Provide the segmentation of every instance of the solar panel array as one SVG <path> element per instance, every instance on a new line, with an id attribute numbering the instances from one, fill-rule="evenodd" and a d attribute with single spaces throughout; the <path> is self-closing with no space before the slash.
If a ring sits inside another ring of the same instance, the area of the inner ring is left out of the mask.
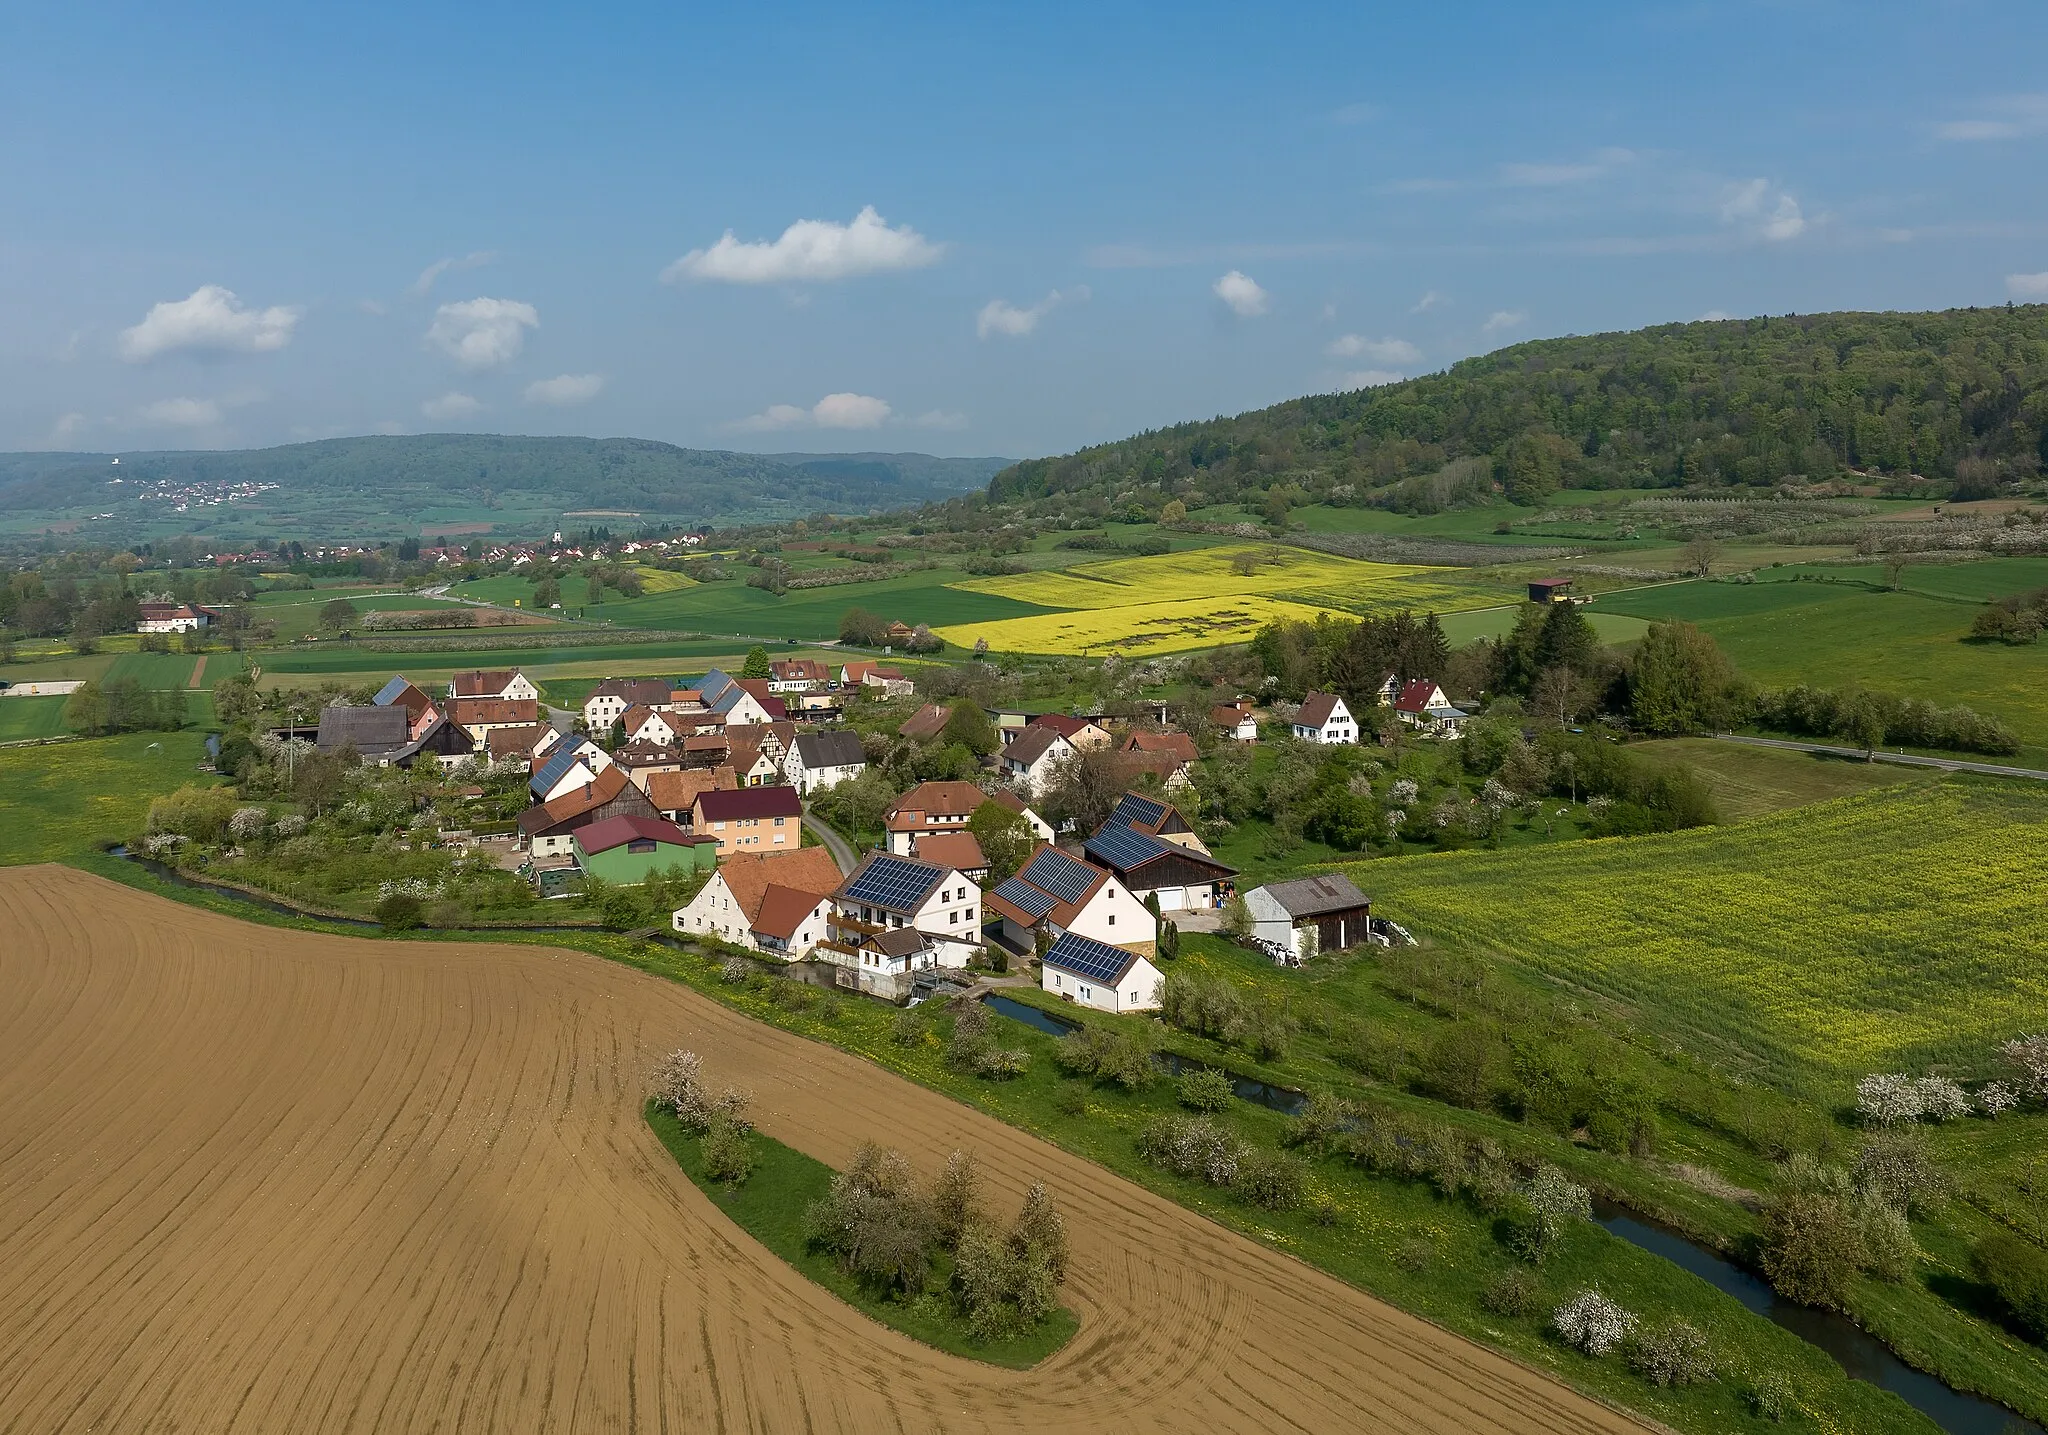
<path id="1" fill-rule="evenodd" d="M 1116 870 L 1129 870 L 1169 850 L 1169 844 L 1125 826 L 1107 825 L 1086 841 L 1084 846 L 1089 855 L 1105 862 Z"/>
<path id="2" fill-rule="evenodd" d="M 578 759 L 578 752 L 575 743 L 565 743 L 562 750 L 546 763 L 531 779 L 530 788 L 536 794 L 544 794 L 567 773 Z"/>
<path id="3" fill-rule="evenodd" d="M 1051 947 L 1042 961 L 1044 965 L 1056 967 L 1104 984 L 1115 985 L 1131 960 L 1132 954 L 1118 948 L 1069 932 L 1062 935 Z"/>
<path id="4" fill-rule="evenodd" d="M 994 889 L 993 894 L 1035 918 L 1045 917 L 1056 904 L 1053 897 L 1024 881 L 1012 876 Z"/>
<path id="5" fill-rule="evenodd" d="M 1095 869 L 1054 849 L 1048 848 L 1041 851 L 1019 875 L 1027 882 L 1052 894 L 1063 903 L 1079 902 L 1098 875 Z"/>
<path id="6" fill-rule="evenodd" d="M 915 909 L 944 876 L 944 870 L 933 865 L 898 857 L 877 855 L 850 881 L 843 894 L 846 899 L 892 910 L 906 911 Z"/>
<path id="7" fill-rule="evenodd" d="M 1167 811 L 1167 805 L 1135 793 L 1128 793 L 1120 800 L 1106 825 L 1118 825 L 1131 826 L 1156 824 L 1163 819 Z"/>

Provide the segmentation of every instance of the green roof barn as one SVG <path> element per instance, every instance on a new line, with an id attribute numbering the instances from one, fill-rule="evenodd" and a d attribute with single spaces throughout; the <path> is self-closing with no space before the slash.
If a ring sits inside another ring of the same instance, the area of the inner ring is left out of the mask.
<path id="1" fill-rule="evenodd" d="M 637 815 L 624 815 L 607 818 L 577 830 L 572 837 L 573 854 L 579 867 L 588 874 L 619 885 L 639 885 L 652 875 L 677 866 L 686 870 L 711 870 L 717 862 L 717 842 L 713 837 L 688 835 L 669 821 Z"/>

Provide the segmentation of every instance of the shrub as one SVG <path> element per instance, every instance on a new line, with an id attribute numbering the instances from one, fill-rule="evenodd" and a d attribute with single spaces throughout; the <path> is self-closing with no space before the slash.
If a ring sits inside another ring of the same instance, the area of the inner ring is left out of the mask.
<path id="1" fill-rule="evenodd" d="M 703 1115 L 708 1109 L 708 1100 L 703 1087 L 701 1059 L 693 1052 L 677 1049 L 664 1056 L 656 1066 L 651 1085 L 653 1098 L 661 1107 L 675 1115 L 686 1128 L 694 1125 L 701 1127 Z"/>
<path id="2" fill-rule="evenodd" d="M 713 1121 L 702 1140 L 701 1153 L 706 1173 L 710 1179 L 732 1185 L 743 1184 L 752 1172 L 753 1154 L 746 1136 L 733 1122 L 721 1118 Z"/>
<path id="3" fill-rule="evenodd" d="M 1744 1402 L 1755 1417 L 1773 1423 L 1782 1422 L 1793 1402 L 1793 1396 L 1788 1382 L 1781 1376 L 1772 1372 L 1756 1372 L 1751 1375 L 1744 1393 Z"/>
<path id="4" fill-rule="evenodd" d="M 742 985 L 752 973 L 752 967 L 744 958 L 733 957 L 727 960 L 721 967 L 721 980 L 729 985 Z"/>
<path id="5" fill-rule="evenodd" d="M 1089 1075 L 1105 1081 L 1114 1081 L 1128 1090 L 1138 1090 L 1150 1085 L 1160 1074 L 1152 1056 L 1156 1048 L 1156 1032 L 1148 1025 L 1127 1025 L 1113 1028 L 1091 1025 L 1061 1038 L 1054 1058 L 1062 1070 L 1074 1075 Z"/>
<path id="6" fill-rule="evenodd" d="M 1858 1203 L 1858 1229 L 1863 1242 L 1865 1267 L 1877 1278 L 1894 1283 L 1903 1281 L 1917 1262 L 1920 1254 L 1904 1212 L 1888 1204 L 1874 1194 L 1866 1192 Z"/>
<path id="7" fill-rule="evenodd" d="M 1209 1117 L 1160 1116 L 1147 1123 L 1136 1139 L 1140 1153 L 1155 1164 L 1184 1177 L 1200 1179 L 1214 1185 L 1230 1186 L 1237 1173 L 1241 1151 L 1237 1142 Z"/>
<path id="8" fill-rule="evenodd" d="M 1525 1318 L 1534 1314 L 1539 1309 L 1541 1296 L 1540 1286 L 1534 1274 L 1522 1268 L 1510 1268 L 1497 1276 L 1489 1283 L 1482 1295 L 1482 1302 L 1487 1309 L 1498 1315 L 1513 1318 Z"/>
<path id="9" fill-rule="evenodd" d="M 2009 1231 L 1995 1230 L 1980 1239 L 1973 1254 L 1973 1265 L 1978 1277 L 1995 1290 L 2004 1304 L 2036 1340 L 2048 1340 L 2048 1252 Z"/>
<path id="10" fill-rule="evenodd" d="M 1988 1083 L 1976 1093 L 1977 1107 L 1984 1116 L 1994 1119 L 2018 1105 L 2020 1098 L 2011 1086 L 2004 1082 L 1995 1081 Z"/>
<path id="11" fill-rule="evenodd" d="M 1818 1189 L 1795 1189 L 1779 1193 L 1763 1213 L 1763 1271 L 1773 1288 L 1794 1301 L 1824 1309 L 1844 1309 L 1850 1282 L 1864 1264 L 1867 1255 L 1861 1228 L 1846 1200 Z"/>
<path id="12" fill-rule="evenodd" d="M 1412 1275 L 1420 1275 L 1428 1269 L 1434 1259 L 1435 1249 L 1432 1243 L 1422 1237 L 1409 1237 L 1402 1242 L 1393 1255 L 1394 1265 Z"/>
<path id="13" fill-rule="evenodd" d="M 1004 1081 L 1020 1075 L 1029 1067 L 1029 1052 L 1020 1048 L 1000 1048 L 991 1043 L 978 1053 L 973 1065 L 975 1073 L 987 1080 Z"/>
<path id="14" fill-rule="evenodd" d="M 1301 1161 L 1284 1153 L 1246 1146 L 1240 1152 L 1234 1177 L 1230 1183 L 1248 1202 L 1268 1210 L 1293 1210 L 1301 1205 L 1307 1185 L 1307 1169 Z"/>
<path id="15" fill-rule="evenodd" d="M 1925 1135 L 1915 1128 L 1876 1131 L 1867 1138 L 1857 1158 L 1853 1176 L 1859 1189 L 1906 1213 L 1925 1214 L 1940 1202 L 1946 1190 L 1946 1177 L 1933 1158 Z"/>
<path id="16" fill-rule="evenodd" d="M 425 918 L 425 903 L 418 897 L 406 892 L 393 892 L 381 898 L 373 909 L 374 915 L 386 930 L 398 931 L 416 929 L 423 925 Z"/>
<path id="17" fill-rule="evenodd" d="M 1592 1219 L 1590 1191 L 1568 1179 L 1556 1166 L 1545 1162 L 1520 1192 L 1522 1208 L 1514 1222 L 1511 1240 L 1514 1249 L 1532 1264 L 1542 1265 L 1577 1222 Z"/>
<path id="18" fill-rule="evenodd" d="M 1334 1226 L 1341 1216 L 1341 1209 L 1335 1198 L 1326 1192 L 1318 1192 L 1310 1199 L 1309 1212 L 1317 1227 L 1328 1228 Z"/>
<path id="19" fill-rule="evenodd" d="M 1179 1104 L 1190 1110 L 1202 1113 L 1216 1113 L 1227 1107 L 1234 1093 L 1231 1081 L 1225 1073 L 1211 1068 L 1197 1068 L 1183 1073 L 1176 1082 L 1176 1096 Z"/>
<path id="20" fill-rule="evenodd" d="M 1635 1328 L 1637 1321 L 1635 1316 L 1593 1289 L 1584 1289 L 1552 1311 L 1551 1326 L 1567 1344 L 1589 1356 L 1603 1357 L 1622 1344 Z"/>
<path id="21" fill-rule="evenodd" d="M 979 1176 L 972 1155 L 955 1149 L 933 1184 L 929 1202 L 933 1232 L 940 1244 L 948 1249 L 956 1248 L 964 1235 L 980 1218 Z"/>
<path id="22" fill-rule="evenodd" d="M 1053 1107 L 1058 1114 L 1069 1117 L 1079 1117 L 1085 1115 L 1087 1108 L 1086 1092 L 1080 1084 L 1075 1082 L 1065 1082 L 1060 1085 L 1053 1098 Z"/>
<path id="23" fill-rule="evenodd" d="M 921 1043 L 927 1029 L 926 1021 L 916 1008 L 907 1008 L 897 1013 L 891 1022 L 890 1036 L 893 1043 L 902 1046 L 913 1046 Z"/>
<path id="24" fill-rule="evenodd" d="M 1637 1331 L 1628 1341 L 1626 1355 L 1631 1368 L 1653 1385 L 1660 1387 L 1686 1386 L 1713 1379 L 1714 1369 L 1705 1332 L 1691 1322 L 1675 1317 L 1653 1327 Z"/>
<path id="25" fill-rule="evenodd" d="M 2048 1101 L 2048 1031 L 2020 1036 L 1999 1046 L 1999 1053 L 2014 1073 L 2016 1085 L 2023 1096 L 2036 1101 Z"/>

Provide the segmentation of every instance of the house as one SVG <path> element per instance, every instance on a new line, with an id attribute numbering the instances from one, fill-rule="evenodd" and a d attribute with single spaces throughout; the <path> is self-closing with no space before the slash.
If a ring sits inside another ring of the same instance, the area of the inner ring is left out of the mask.
<path id="1" fill-rule="evenodd" d="M 673 690 L 669 683 L 654 679 L 630 679 L 608 678 L 601 682 L 583 704 L 582 715 L 586 730 L 595 734 L 606 733 L 631 707 L 666 708 L 670 703 Z"/>
<path id="2" fill-rule="evenodd" d="M 1041 959 L 1041 989 L 1095 1010 L 1116 1013 L 1158 1009 L 1163 976 L 1146 954 L 1098 942 L 1073 932 L 1059 937 Z"/>
<path id="3" fill-rule="evenodd" d="M 1322 744 L 1350 744 L 1359 741 L 1358 724 L 1342 698 L 1333 694 L 1311 691 L 1306 697 L 1292 723 L 1292 736 L 1302 740 Z"/>
<path id="4" fill-rule="evenodd" d="M 701 692 L 693 688 L 675 688 L 671 690 L 668 711 L 679 714 L 702 713 L 705 709 Z"/>
<path id="5" fill-rule="evenodd" d="M 935 831 L 916 837 L 911 854 L 921 860 L 953 868 L 978 883 L 984 883 L 989 873 L 989 864 L 975 835 L 967 831 Z"/>
<path id="6" fill-rule="evenodd" d="M 833 894 L 832 938 L 819 946 L 826 959 L 846 966 L 860 966 L 861 944 L 867 937 L 908 927 L 924 934 L 930 966 L 962 968 L 980 947 L 981 891 L 975 883 L 955 870 L 936 863 L 871 851 Z"/>
<path id="7" fill-rule="evenodd" d="M 1048 728 L 1058 733 L 1071 744 L 1076 751 L 1092 751 L 1107 750 L 1114 746 L 1115 740 L 1111 732 L 1093 719 L 1077 717 L 1056 713 L 1032 716 L 1026 727 L 1027 732 L 1033 727 Z"/>
<path id="8" fill-rule="evenodd" d="M 890 623 L 883 633 L 885 643 L 891 646 L 900 646 L 909 642 L 916 636 L 916 630 L 899 620 Z"/>
<path id="9" fill-rule="evenodd" d="M 450 683 L 448 693 L 449 699 L 468 698 L 487 698 L 507 700 L 536 701 L 541 697 L 537 686 L 520 671 L 515 670 L 474 670 L 455 674 Z"/>
<path id="10" fill-rule="evenodd" d="M 735 772 L 742 786 L 749 787 L 780 785 L 784 780 L 783 766 L 759 735 L 731 740 L 728 744 L 726 762 Z"/>
<path id="11" fill-rule="evenodd" d="M 933 704 L 926 704 L 899 726 L 897 730 L 899 736 L 919 742 L 927 742 L 939 736 L 944 730 L 951 717 L 952 708 Z"/>
<path id="12" fill-rule="evenodd" d="M 1126 737 L 1120 753 L 1133 772 L 1148 772 L 1157 777 L 1165 788 L 1178 789 L 1191 786 L 1190 773 L 1199 755 L 1192 738 L 1183 732 L 1162 733 L 1134 732 Z"/>
<path id="13" fill-rule="evenodd" d="M 865 771 L 866 763 L 860 734 L 849 729 L 825 732 L 808 732 L 797 735 L 784 760 L 784 771 L 790 783 L 805 797 L 858 776 Z"/>
<path id="14" fill-rule="evenodd" d="M 992 933 L 1002 944 L 1018 954 L 1032 953 L 1041 930 L 1053 939 L 1073 931 L 1098 942 L 1151 953 L 1156 950 L 1157 921 L 1140 898 L 1113 874 L 1050 846 L 1037 852 L 1024 868 L 988 893 L 985 904 L 992 918 Z"/>
<path id="15" fill-rule="evenodd" d="M 198 605 L 182 603 L 144 602 L 139 605 L 139 616 L 136 631 L 142 633 L 204 632 L 218 615 L 214 610 Z"/>
<path id="16" fill-rule="evenodd" d="M 839 957 L 840 975 L 861 992 L 894 1001 L 914 990 L 915 973 L 940 967 L 937 944 L 926 932 L 908 926 L 869 933 L 861 937 L 849 952 L 836 949 L 830 954 Z"/>
<path id="17" fill-rule="evenodd" d="M 1255 742 L 1258 737 L 1258 726 L 1252 703 L 1247 699 L 1241 699 L 1232 704 L 1213 706 L 1209 712 L 1209 720 L 1225 738 L 1240 742 Z"/>
<path id="18" fill-rule="evenodd" d="M 774 713 L 740 682 L 718 669 L 712 669 L 697 685 L 707 712 L 717 716 L 728 726 L 735 724 L 766 724 L 786 714 L 779 712 Z"/>
<path id="19" fill-rule="evenodd" d="M 729 765 L 732 748 L 730 740 L 722 729 L 713 728 L 686 735 L 681 744 L 685 768 Z"/>
<path id="20" fill-rule="evenodd" d="M 865 685 L 866 678 L 878 668 L 879 664 L 873 660 L 858 660 L 840 665 L 838 683 L 843 688 L 861 687 Z"/>
<path id="21" fill-rule="evenodd" d="M 539 703 L 532 699 L 458 698 L 450 699 L 451 718 L 471 733 L 476 742 L 478 751 L 483 751 L 489 733 L 495 729 L 531 727 L 540 721 Z"/>
<path id="22" fill-rule="evenodd" d="M 623 771 L 612 765 L 589 782 L 530 809 L 518 818 L 518 828 L 531 853 L 535 858 L 570 855 L 572 835 L 581 828 L 616 815 L 658 816 L 647 796 L 631 784 Z"/>
<path id="23" fill-rule="evenodd" d="M 1528 602 L 1546 604 L 1564 601 L 1571 602 L 1570 591 L 1572 580 L 1562 577 L 1547 578 L 1530 580 L 1527 586 Z"/>
<path id="24" fill-rule="evenodd" d="M 477 750 L 476 740 L 465 728 L 430 709 L 422 727 L 415 730 L 407 745 L 388 757 L 387 765 L 410 769 L 420 758 L 430 758 L 447 771 L 475 758 Z"/>
<path id="25" fill-rule="evenodd" d="M 618 720 L 625 742 L 647 744 L 666 747 L 675 744 L 683 730 L 679 721 L 672 720 L 669 714 L 642 704 L 637 704 L 625 711 Z"/>
<path id="26" fill-rule="evenodd" d="M 721 861 L 701 892 L 672 918 L 675 931 L 714 936 L 728 943 L 794 961 L 805 958 L 828 933 L 832 894 L 843 879 L 826 848 L 818 847 L 757 854 L 735 853 Z"/>
<path id="27" fill-rule="evenodd" d="M 1113 810 L 1106 825 L 1123 825 L 1205 856 L 1210 855 L 1209 850 L 1181 812 L 1171 804 L 1138 792 L 1126 792 Z"/>
<path id="28" fill-rule="evenodd" d="M 894 667 L 870 665 L 860 682 L 864 692 L 887 699 L 913 696 L 915 692 L 915 683 Z"/>
<path id="29" fill-rule="evenodd" d="M 1387 706 L 1392 704 L 1398 697 L 1402 687 L 1402 680 L 1396 671 L 1388 670 L 1382 674 L 1372 693 L 1374 703 L 1378 706 Z"/>
<path id="30" fill-rule="evenodd" d="M 402 707 L 407 711 L 409 720 L 419 730 L 429 713 L 437 712 L 435 702 L 402 675 L 394 675 L 372 699 L 373 705 Z"/>
<path id="31" fill-rule="evenodd" d="M 1028 806 L 1014 793 L 1004 789 L 990 794 L 988 800 L 1025 820 L 1036 841 L 1050 843 L 1054 838 L 1054 832 L 1051 826 Z"/>
<path id="32" fill-rule="evenodd" d="M 783 694 L 780 698 L 786 712 L 800 713 L 808 720 L 829 722 L 838 720 L 843 710 L 840 694 L 835 690 L 824 688 L 801 693 Z"/>
<path id="33" fill-rule="evenodd" d="M 321 709 L 316 744 L 321 754 L 334 755 L 350 749 L 367 765 L 388 766 L 391 758 L 412 741 L 410 717 L 403 707 L 367 705 L 334 705 Z"/>
<path id="34" fill-rule="evenodd" d="M 496 728 L 485 736 L 485 755 L 493 766 L 512 764 L 530 769 L 535 752 L 544 741 L 552 740 L 556 735 L 551 727 L 539 723 L 526 727 Z"/>
<path id="35" fill-rule="evenodd" d="M 786 701 L 771 691 L 769 679 L 742 679 L 736 680 L 738 686 L 752 698 L 769 723 L 779 723 L 785 721 L 789 715 Z M 727 722 L 746 721 L 729 717 Z"/>
<path id="36" fill-rule="evenodd" d="M 1224 905 L 1237 870 L 1206 855 L 1111 821 L 1086 840 L 1082 848 L 1090 861 L 1111 871 L 1140 900 L 1154 895 L 1162 912 L 1213 910 Z"/>
<path id="37" fill-rule="evenodd" d="M 991 797 L 974 783 L 965 781 L 931 781 L 918 784 L 898 798 L 883 815 L 886 850 L 899 855 L 914 855 L 917 840 L 923 833 L 938 831 L 964 831 L 971 815 Z"/>
<path id="38" fill-rule="evenodd" d="M 1035 723 L 1028 727 L 1003 750 L 999 759 L 1002 773 L 1021 792 L 1033 798 L 1040 796 L 1045 790 L 1053 773 L 1062 763 L 1075 756 L 1076 748 L 1054 727 Z"/>
<path id="39" fill-rule="evenodd" d="M 645 792 L 651 777 L 658 773 L 680 773 L 683 765 L 683 754 L 678 748 L 651 742 L 630 741 L 621 745 L 612 754 L 614 762 L 628 773 L 629 779 Z"/>
<path id="40" fill-rule="evenodd" d="M 717 849 L 714 839 L 685 834 L 671 822 L 647 816 L 621 815 L 595 822 L 571 833 L 571 851 L 579 868 L 588 875 L 622 885 L 642 885 L 650 876 L 677 868 L 693 871 L 710 871 L 715 865 Z"/>
<path id="41" fill-rule="evenodd" d="M 1417 679 L 1405 683 L 1393 706 L 1396 717 L 1404 723 L 1422 730 L 1448 737 L 1458 737 L 1469 716 L 1450 702 L 1439 685 L 1429 679 Z"/>
<path id="42" fill-rule="evenodd" d="M 669 820 L 681 823 L 692 822 L 696 798 L 702 792 L 716 790 L 733 790 L 738 786 L 736 775 L 728 765 L 704 768 L 688 768 L 674 772 L 654 772 L 648 776 L 644 789 L 660 815 Z"/>
<path id="43" fill-rule="evenodd" d="M 795 849 L 801 845 L 801 799 L 793 787 L 767 786 L 700 791 L 693 805 L 691 831 L 716 837 L 721 855 L 738 851 L 766 851 L 781 848 Z"/>
<path id="44" fill-rule="evenodd" d="M 809 692 L 814 688 L 828 686 L 831 674 L 824 664 L 812 659 L 800 658 L 772 661 L 768 689 L 776 694 Z"/>
<path id="45" fill-rule="evenodd" d="M 585 785 L 601 774 L 615 767 L 612 758 L 587 737 L 564 737 L 534 757 L 535 768 L 529 780 L 529 791 L 534 801 L 543 804 L 568 791 Z"/>
<path id="46" fill-rule="evenodd" d="M 1369 938 L 1370 901 L 1347 876 L 1330 874 L 1272 883 L 1253 888 L 1245 894 L 1245 905 L 1253 920 L 1253 940 L 1284 965 L 1296 965 L 1320 951 L 1335 951 L 1364 942 Z"/>
<path id="47" fill-rule="evenodd" d="M 1182 764 L 1191 764 L 1199 760 L 1199 752 L 1192 737 L 1185 733 L 1176 731 L 1158 733 L 1138 731 L 1127 735 L 1120 750 L 1126 753 L 1165 754 L 1179 759 Z"/>

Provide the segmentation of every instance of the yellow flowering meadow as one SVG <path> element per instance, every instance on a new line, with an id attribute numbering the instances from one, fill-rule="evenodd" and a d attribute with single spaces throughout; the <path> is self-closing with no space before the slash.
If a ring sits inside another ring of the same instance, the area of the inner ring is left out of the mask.
<path id="1" fill-rule="evenodd" d="M 1121 559 L 950 585 L 959 589 L 1003 597 L 1065 611 L 1012 619 L 942 626 L 936 631 L 961 647 L 983 639 L 995 650 L 1067 654 L 1168 653 L 1246 640 L 1260 627 L 1279 618 L 1312 620 L 1318 612 L 1365 613 L 1405 607 L 1442 612 L 1498 604 L 1500 598 L 1440 581 L 1448 569 L 1374 563 L 1271 545 L 1239 544 L 1150 557 Z"/>

